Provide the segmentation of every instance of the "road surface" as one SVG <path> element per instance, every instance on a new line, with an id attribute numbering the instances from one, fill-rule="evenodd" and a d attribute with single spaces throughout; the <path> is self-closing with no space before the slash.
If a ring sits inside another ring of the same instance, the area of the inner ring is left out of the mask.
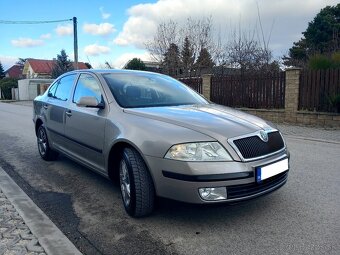
<path id="1" fill-rule="evenodd" d="M 131 219 L 125 212 L 122 204 L 118 187 L 113 185 L 110 181 L 63 157 L 54 162 L 46 162 L 40 159 L 37 149 L 32 119 L 32 107 L 0 103 L 0 165 L 77 247 L 83 254 L 259 254 L 340 254 L 340 150 L 340 143 L 308 140 L 287 136 L 286 141 L 291 153 L 291 169 L 288 182 L 284 187 L 269 195 L 258 199 L 234 205 L 197 206 L 161 199 L 155 212 L 150 217 L 139 219 Z"/>

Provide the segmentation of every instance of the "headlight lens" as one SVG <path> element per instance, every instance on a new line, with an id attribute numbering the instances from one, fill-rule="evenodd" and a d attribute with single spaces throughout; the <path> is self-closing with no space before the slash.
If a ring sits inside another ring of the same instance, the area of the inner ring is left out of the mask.
<path id="1" fill-rule="evenodd" d="M 217 142 L 200 142 L 198 143 L 190 143 L 173 145 L 168 151 L 165 156 L 165 158 L 183 161 L 232 161 L 231 157 L 225 149 Z"/>

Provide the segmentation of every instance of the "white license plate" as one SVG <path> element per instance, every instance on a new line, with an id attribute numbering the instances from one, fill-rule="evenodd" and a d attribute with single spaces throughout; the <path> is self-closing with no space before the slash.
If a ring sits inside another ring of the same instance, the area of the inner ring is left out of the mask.
<path id="1" fill-rule="evenodd" d="M 288 162 L 288 158 L 285 159 L 265 166 L 257 167 L 256 170 L 256 178 L 257 182 L 264 180 L 288 170 L 289 166 Z"/>

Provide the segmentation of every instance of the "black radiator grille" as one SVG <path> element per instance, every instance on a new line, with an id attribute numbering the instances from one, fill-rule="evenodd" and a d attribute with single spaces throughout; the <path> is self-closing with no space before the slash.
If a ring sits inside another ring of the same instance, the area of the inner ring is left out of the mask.
<path id="1" fill-rule="evenodd" d="M 278 184 L 284 184 L 288 176 L 288 171 L 286 171 L 261 182 L 262 183 L 254 183 L 239 185 L 228 187 L 227 186 L 228 199 L 232 199 L 245 197 L 255 195 L 258 193 L 263 192 L 274 187 L 279 185 L 279 187 L 282 186 Z"/>
<path id="2" fill-rule="evenodd" d="M 248 159 L 260 157 L 269 154 L 273 153 L 280 150 L 284 147 L 284 143 L 282 138 L 279 132 L 275 131 L 276 132 L 272 132 L 268 133 L 268 142 L 263 141 L 256 135 L 244 138 L 238 139 L 233 141 L 236 146 L 242 155 L 244 159 Z"/>

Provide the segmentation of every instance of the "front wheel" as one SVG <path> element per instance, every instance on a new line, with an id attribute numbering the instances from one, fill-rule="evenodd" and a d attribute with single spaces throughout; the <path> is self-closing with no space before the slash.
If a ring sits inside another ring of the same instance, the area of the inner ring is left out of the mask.
<path id="1" fill-rule="evenodd" d="M 140 217 L 145 216 L 149 214 L 153 211 L 155 195 L 153 182 L 151 177 L 143 160 L 139 153 L 135 150 L 131 148 L 125 148 L 122 154 L 119 169 L 120 188 L 123 202 L 126 211 L 130 216 L 135 217 Z"/>
<path id="2" fill-rule="evenodd" d="M 40 125 L 37 131 L 37 140 L 38 150 L 40 155 L 44 160 L 49 161 L 55 160 L 58 156 L 58 153 L 54 151 L 50 148 L 47 136 L 46 130 L 43 125 Z"/>

